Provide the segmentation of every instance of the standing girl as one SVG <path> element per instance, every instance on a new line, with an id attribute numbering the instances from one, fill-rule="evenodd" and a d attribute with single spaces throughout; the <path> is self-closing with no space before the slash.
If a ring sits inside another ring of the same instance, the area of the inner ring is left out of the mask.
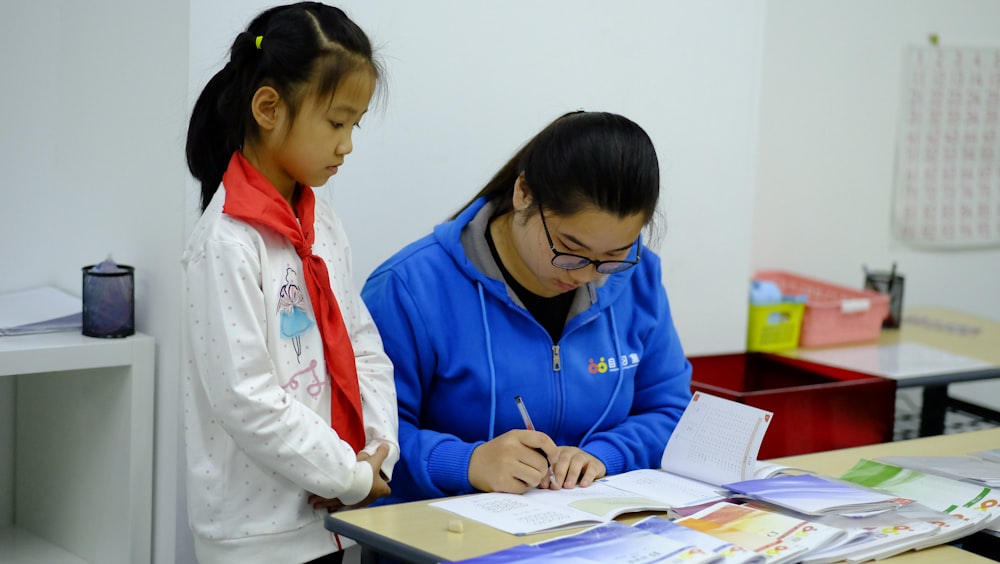
<path id="1" fill-rule="evenodd" d="M 232 44 L 230 62 L 207 83 L 192 112 L 187 141 L 188 169 L 201 183 L 202 213 L 182 258 L 186 282 L 184 399 L 189 519 L 200 563 L 340 562 L 344 540 L 324 531 L 323 514 L 341 507 L 365 505 L 390 493 L 387 483 L 399 454 L 393 370 L 372 319 L 351 282 L 350 249 L 341 223 L 330 208 L 315 198 L 312 187 L 325 184 L 352 150 L 352 132 L 367 110 L 380 74 L 367 36 L 341 10 L 308 1 L 266 10 Z"/>

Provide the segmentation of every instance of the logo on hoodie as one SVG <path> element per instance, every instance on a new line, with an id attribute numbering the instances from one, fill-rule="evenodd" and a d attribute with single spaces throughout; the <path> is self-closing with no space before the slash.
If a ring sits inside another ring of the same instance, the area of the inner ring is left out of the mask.
<path id="1" fill-rule="evenodd" d="M 633 369 L 638 366 L 640 359 L 638 353 L 631 353 L 623 356 L 616 360 L 615 356 L 603 357 L 599 357 L 599 360 L 595 362 L 594 358 L 590 358 L 587 367 L 589 373 L 594 374 L 603 374 L 609 372 L 616 372 L 620 369 L 622 370 Z"/>

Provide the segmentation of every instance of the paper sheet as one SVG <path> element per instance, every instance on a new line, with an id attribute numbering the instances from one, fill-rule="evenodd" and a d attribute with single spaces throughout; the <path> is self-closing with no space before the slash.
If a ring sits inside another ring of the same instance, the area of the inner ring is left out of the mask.
<path id="1" fill-rule="evenodd" d="M 80 317 L 82 310 L 82 300 L 52 286 L 44 286 L 24 290 L 0 294 L 0 335 L 34 333 L 65 330 L 81 329 Z"/>

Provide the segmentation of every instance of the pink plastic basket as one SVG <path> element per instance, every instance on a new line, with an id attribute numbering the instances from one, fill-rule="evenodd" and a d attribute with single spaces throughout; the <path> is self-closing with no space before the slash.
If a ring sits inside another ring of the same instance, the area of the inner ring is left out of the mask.
<path id="1" fill-rule="evenodd" d="M 889 297 L 873 291 L 852 289 L 781 271 L 762 271 L 755 274 L 755 279 L 774 282 L 785 295 L 808 295 L 800 333 L 799 346 L 810 347 L 873 340 L 879 337 L 883 322 L 889 311 Z"/>

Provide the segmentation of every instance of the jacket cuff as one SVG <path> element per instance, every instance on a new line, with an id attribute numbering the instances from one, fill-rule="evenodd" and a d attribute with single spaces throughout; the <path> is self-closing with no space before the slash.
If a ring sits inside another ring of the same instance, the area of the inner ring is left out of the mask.
<path id="1" fill-rule="evenodd" d="M 595 441 L 582 448 L 582 449 L 600 460 L 606 466 L 606 475 L 609 476 L 620 474 L 625 470 L 625 458 L 617 447 L 609 443 L 602 441 Z"/>
<path id="2" fill-rule="evenodd" d="M 354 505 L 360 502 L 366 498 L 370 492 L 373 484 L 373 466 L 366 461 L 358 461 L 353 468 L 353 476 L 351 484 L 348 490 L 342 494 L 337 498 L 345 505 Z"/>
<path id="3" fill-rule="evenodd" d="M 471 492 L 473 488 L 469 480 L 469 466 L 473 450 L 483 442 L 467 443 L 455 440 L 449 440 L 438 443 L 432 450 L 428 458 L 428 474 L 434 486 L 447 494 L 452 495 Z"/>

